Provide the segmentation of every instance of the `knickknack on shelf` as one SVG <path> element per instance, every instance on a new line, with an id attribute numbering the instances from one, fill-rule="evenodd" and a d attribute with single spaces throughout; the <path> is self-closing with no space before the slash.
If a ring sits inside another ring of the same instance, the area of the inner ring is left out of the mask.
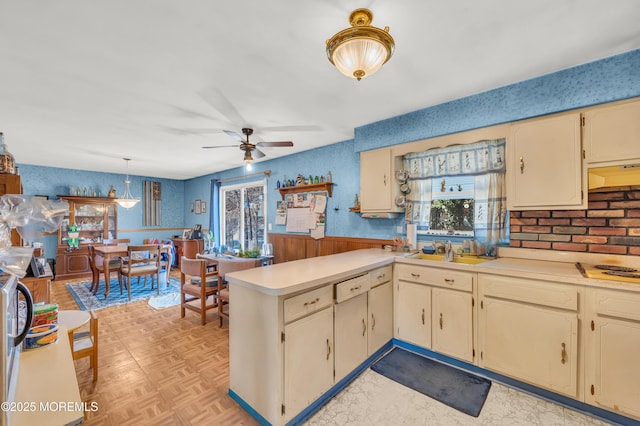
<path id="1" fill-rule="evenodd" d="M 326 182 L 322 183 L 314 184 L 309 184 L 290 186 L 277 188 L 279 191 L 283 200 L 285 199 L 285 195 L 293 193 L 308 192 L 327 191 L 329 197 L 333 196 L 332 195 L 332 190 L 333 182 Z"/>

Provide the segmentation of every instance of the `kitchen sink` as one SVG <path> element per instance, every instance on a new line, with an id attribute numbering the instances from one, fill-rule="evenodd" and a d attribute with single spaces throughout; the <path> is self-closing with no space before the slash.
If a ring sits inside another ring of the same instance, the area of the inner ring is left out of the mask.
<path id="1" fill-rule="evenodd" d="M 455 256 L 452 263 L 469 264 L 473 265 L 486 262 L 493 259 L 488 258 L 484 258 L 475 256 Z M 444 255 L 436 254 L 429 254 L 419 253 L 419 258 L 429 260 L 440 261 L 444 261 Z"/>

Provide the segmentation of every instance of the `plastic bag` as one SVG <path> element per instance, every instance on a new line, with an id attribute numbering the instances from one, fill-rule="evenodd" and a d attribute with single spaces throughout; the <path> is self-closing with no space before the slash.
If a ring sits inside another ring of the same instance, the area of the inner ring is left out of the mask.
<path id="1" fill-rule="evenodd" d="M 30 196 L 7 194 L 0 197 L 0 269 L 11 273 L 20 277 L 24 276 L 26 268 L 30 260 L 32 249 L 11 248 L 11 229 L 16 229 L 24 240 L 34 240 L 37 234 L 54 232 L 59 229 L 64 216 L 68 214 L 69 208 L 68 202 L 64 200 L 44 200 Z"/>

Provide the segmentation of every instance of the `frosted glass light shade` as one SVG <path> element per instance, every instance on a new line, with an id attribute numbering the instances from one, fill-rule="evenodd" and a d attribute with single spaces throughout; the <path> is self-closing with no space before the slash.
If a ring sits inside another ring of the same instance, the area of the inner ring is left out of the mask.
<path id="1" fill-rule="evenodd" d="M 126 209 L 132 208 L 134 206 L 141 200 L 134 198 L 130 191 L 130 182 L 128 178 L 124 181 L 125 183 L 125 191 L 124 196 L 115 200 L 117 204 Z"/>
<path id="2" fill-rule="evenodd" d="M 337 69 L 347 77 L 360 79 L 372 75 L 380 69 L 387 59 L 388 53 L 384 45 L 376 40 L 361 38 L 363 39 L 353 39 L 346 42 L 337 47 L 333 54 L 333 62 Z"/>

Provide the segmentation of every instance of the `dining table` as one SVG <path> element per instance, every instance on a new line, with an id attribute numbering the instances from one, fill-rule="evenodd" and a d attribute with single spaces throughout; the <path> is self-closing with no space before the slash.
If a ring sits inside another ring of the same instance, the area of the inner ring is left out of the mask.
<path id="1" fill-rule="evenodd" d="M 110 277 L 110 260 L 120 257 L 124 258 L 128 256 L 128 245 L 104 245 L 102 246 L 95 246 L 94 249 L 97 256 L 101 256 L 103 259 L 103 267 L 105 279 L 105 300 L 108 296 L 110 291 L 110 280 L 107 278 Z M 160 253 L 166 253 L 170 256 L 169 265 L 171 264 L 171 246 L 167 244 L 161 244 Z"/>
<path id="2" fill-rule="evenodd" d="M 108 296 L 110 291 L 110 260 L 119 257 L 126 257 L 128 254 L 128 245 L 105 245 L 101 246 L 95 246 L 94 249 L 97 256 L 101 256 L 103 259 L 103 267 L 105 279 L 105 295 L 104 293 L 105 300 Z"/>

